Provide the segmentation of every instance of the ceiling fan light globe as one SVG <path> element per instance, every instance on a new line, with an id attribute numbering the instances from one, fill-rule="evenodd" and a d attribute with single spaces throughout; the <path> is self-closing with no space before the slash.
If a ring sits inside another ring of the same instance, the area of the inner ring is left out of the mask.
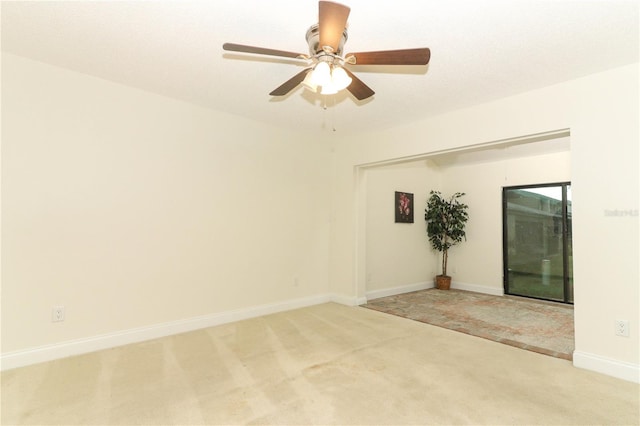
<path id="1" fill-rule="evenodd" d="M 317 85 L 313 83 L 313 71 L 311 71 L 306 74 L 305 78 L 302 83 L 303 87 L 313 92 L 317 92 L 318 88 L 318 86 Z"/>
<path id="2" fill-rule="evenodd" d="M 311 73 L 312 74 L 311 79 L 311 83 L 317 86 L 325 86 L 331 84 L 331 72 L 329 64 L 325 62 L 319 62 L 316 66 Z"/>
<path id="3" fill-rule="evenodd" d="M 352 80 L 348 75 L 343 68 L 335 66 L 332 72 L 332 84 L 338 91 L 346 88 L 351 84 Z"/>

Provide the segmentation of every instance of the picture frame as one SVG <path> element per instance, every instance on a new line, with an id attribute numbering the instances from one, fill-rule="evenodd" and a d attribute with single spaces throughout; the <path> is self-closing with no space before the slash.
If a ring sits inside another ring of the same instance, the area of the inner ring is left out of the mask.
<path id="1" fill-rule="evenodd" d="M 394 199 L 395 223 L 414 223 L 414 194 L 412 193 L 396 191 Z"/>

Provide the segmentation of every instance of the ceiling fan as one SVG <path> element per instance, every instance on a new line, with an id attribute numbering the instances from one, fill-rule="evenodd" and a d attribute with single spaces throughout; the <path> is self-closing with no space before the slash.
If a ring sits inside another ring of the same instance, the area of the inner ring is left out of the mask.
<path id="1" fill-rule="evenodd" d="M 428 65 L 430 57 L 430 48 L 422 48 L 350 53 L 342 57 L 343 48 L 348 36 L 346 27 L 350 10 L 348 6 L 329 1 L 319 1 L 319 19 L 317 24 L 311 26 L 306 33 L 306 38 L 309 48 L 309 54 L 305 54 L 252 46 L 230 43 L 223 44 L 223 50 L 266 55 L 306 60 L 309 66 L 272 91 L 271 96 L 284 96 L 302 83 L 307 89 L 327 95 L 336 93 L 345 88 L 358 100 L 365 100 L 376 93 L 344 66 L 347 65 Z"/>

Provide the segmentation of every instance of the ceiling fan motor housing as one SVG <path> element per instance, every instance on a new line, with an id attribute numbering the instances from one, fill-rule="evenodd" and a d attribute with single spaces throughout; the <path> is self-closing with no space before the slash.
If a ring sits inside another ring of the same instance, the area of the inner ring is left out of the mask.
<path id="1" fill-rule="evenodd" d="M 332 49 L 328 46 L 324 48 L 319 43 L 320 38 L 319 29 L 319 24 L 313 24 L 308 30 L 306 34 L 306 38 L 309 48 L 310 55 L 314 56 L 321 52 L 326 51 L 326 48 Z M 337 50 L 329 52 L 338 56 L 342 56 L 343 49 L 348 37 L 348 33 L 346 27 L 342 34 Z"/>

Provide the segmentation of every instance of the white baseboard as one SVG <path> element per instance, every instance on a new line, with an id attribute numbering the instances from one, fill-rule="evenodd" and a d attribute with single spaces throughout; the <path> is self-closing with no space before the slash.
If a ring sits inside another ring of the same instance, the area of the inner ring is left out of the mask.
<path id="1" fill-rule="evenodd" d="M 498 288 L 485 286 L 474 284 L 465 283 L 454 281 L 452 281 L 451 288 L 481 293 L 498 296 L 504 296 L 504 288 Z"/>
<path id="2" fill-rule="evenodd" d="M 573 365 L 576 367 L 601 373 L 631 382 L 640 383 L 640 365 L 629 363 L 611 359 L 588 353 L 578 351 L 574 351 L 573 356 Z"/>
<path id="3" fill-rule="evenodd" d="M 426 282 L 422 282 L 384 289 L 378 290 L 374 290 L 366 292 L 366 300 L 373 300 L 379 298 L 401 294 L 432 288 L 434 287 L 434 283 L 430 281 Z M 451 288 L 499 296 L 503 296 L 505 291 L 501 288 L 497 288 L 484 286 L 473 284 L 452 281 Z"/>
<path id="4" fill-rule="evenodd" d="M 263 305 L 219 313 L 132 329 L 70 341 L 7 353 L 0 355 L 0 370 L 2 371 L 48 361 L 144 341 L 205 328 L 242 320 L 300 308 L 329 302 L 333 300 L 333 295 L 326 294 L 313 296 L 276 303 Z"/>
<path id="5" fill-rule="evenodd" d="M 349 306 L 358 306 L 362 304 L 366 303 L 366 298 L 349 296 L 337 294 L 332 294 L 330 300 L 330 301 L 344 305 Z"/>
<path id="6" fill-rule="evenodd" d="M 435 287 L 433 282 L 420 282 L 411 284 L 394 287 L 385 289 L 368 291 L 366 293 L 366 300 L 373 300 L 378 298 L 385 297 L 417 291 Z"/>

